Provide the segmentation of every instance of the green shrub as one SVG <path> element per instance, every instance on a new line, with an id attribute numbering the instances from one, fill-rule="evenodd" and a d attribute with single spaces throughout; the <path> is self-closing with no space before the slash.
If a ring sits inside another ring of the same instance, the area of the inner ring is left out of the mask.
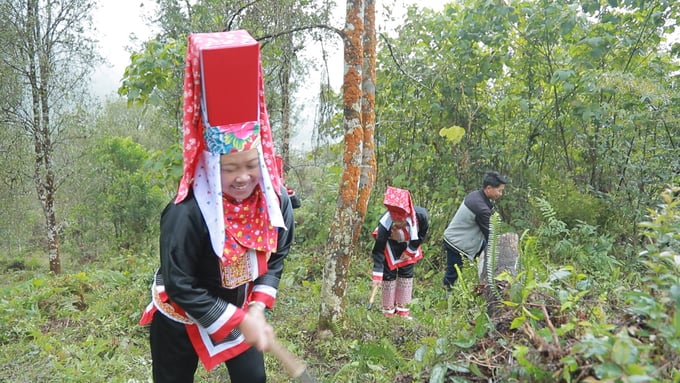
<path id="1" fill-rule="evenodd" d="M 572 228 L 582 223 L 597 227 L 606 221 L 608 213 L 605 202 L 594 194 L 586 190 L 580 190 L 570 178 L 566 177 L 559 179 L 544 177 L 541 181 L 541 198 L 545 199 L 553 208 L 556 213 L 556 219 L 565 223 L 568 228 Z M 541 213 L 534 209 L 533 213 L 540 221 Z"/>

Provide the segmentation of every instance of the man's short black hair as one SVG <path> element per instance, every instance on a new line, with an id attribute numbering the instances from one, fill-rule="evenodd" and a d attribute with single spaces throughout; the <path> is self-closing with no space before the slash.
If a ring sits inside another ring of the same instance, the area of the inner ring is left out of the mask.
<path id="1" fill-rule="evenodd" d="M 488 171 L 485 175 L 483 181 L 483 188 L 486 188 L 488 186 L 494 187 L 494 188 L 498 187 L 502 184 L 506 184 L 508 183 L 506 178 L 504 177 L 499 173 L 495 171 Z"/>

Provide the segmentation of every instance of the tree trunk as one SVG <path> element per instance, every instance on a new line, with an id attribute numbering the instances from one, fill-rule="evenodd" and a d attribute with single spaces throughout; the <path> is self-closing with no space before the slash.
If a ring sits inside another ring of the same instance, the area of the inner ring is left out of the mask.
<path id="1" fill-rule="evenodd" d="M 88 34 L 92 27 L 90 15 L 96 4 L 93 0 L 72 0 L 64 2 L 39 0 L 11 1 L 0 14 L 0 24 L 4 26 L 3 60 L 13 65 L 6 66 L 9 78 L 16 78 L 23 87 L 15 92 L 25 96 L 17 99 L 4 117 L 10 122 L 7 126 L 22 128 L 22 133 L 31 138 L 33 154 L 33 181 L 37 197 L 41 205 L 45 224 L 45 240 L 38 241 L 46 246 L 51 273 L 61 274 L 60 246 L 61 224 L 57 217 L 57 194 L 63 174 L 69 173 L 65 163 L 72 150 L 67 144 L 70 129 L 83 129 L 83 122 L 75 117 L 82 111 L 80 103 L 85 99 L 90 71 L 101 60 L 94 52 L 95 43 Z M 59 144 L 68 148 L 63 155 L 56 155 Z"/>
<path id="2" fill-rule="evenodd" d="M 293 59 L 294 51 L 292 38 L 292 34 L 287 34 L 282 37 L 285 41 L 286 50 L 283 52 L 282 65 L 280 72 L 281 96 L 281 134 L 282 140 L 281 151 L 284 167 L 281 171 L 287 173 L 290 155 L 290 119 L 291 111 L 290 102 L 291 94 L 290 89 L 291 67 Z"/>
<path id="3" fill-rule="evenodd" d="M 361 172 L 359 182 L 359 190 L 357 202 L 357 211 L 359 218 L 354 229 L 354 243 L 358 241 L 362 225 L 367 212 L 369 198 L 375 183 L 376 171 L 375 146 L 374 144 L 376 81 L 376 37 L 375 14 L 375 0 L 366 0 L 364 20 L 365 28 L 363 40 L 362 107 L 363 143 Z"/>
<path id="4" fill-rule="evenodd" d="M 344 301 L 347 285 L 349 265 L 353 249 L 356 228 L 361 219 L 357 211 L 358 188 L 362 162 L 362 143 L 364 136 L 361 120 L 362 82 L 363 61 L 362 38 L 364 29 L 363 0 L 347 0 L 346 25 L 344 32 L 344 49 L 345 71 L 343 86 L 344 126 L 345 131 L 344 142 L 343 171 L 340 184 L 336 210 L 330 230 L 326 253 L 321 294 L 321 306 L 319 320 L 319 331 L 332 330 L 335 323 L 341 319 L 344 313 Z"/>
<path id="5" fill-rule="evenodd" d="M 52 155 L 54 149 L 51 135 L 50 122 L 50 109 L 48 88 L 51 81 L 52 69 L 51 71 L 52 59 L 51 45 L 44 43 L 41 27 L 38 0 L 32 0 L 27 3 L 27 24 L 29 33 L 27 37 L 28 47 L 27 57 L 29 65 L 27 75 L 31 88 L 33 124 L 31 128 L 34 143 L 35 159 L 34 181 L 38 197 L 40 201 L 45 219 L 48 256 L 50 271 L 54 274 L 61 274 L 61 263 L 59 251 L 59 232 L 55 209 L 56 188 Z"/>
<path id="6" fill-rule="evenodd" d="M 502 292 L 504 285 L 498 283 L 494 280 L 490 280 L 487 271 L 490 264 L 494 264 L 493 274 L 494 278 L 502 272 L 507 272 L 514 276 L 517 272 L 516 267 L 518 256 L 518 235 L 515 233 L 505 233 L 498 236 L 497 244 L 497 256 L 495 260 L 491 260 L 488 249 L 480 259 L 481 267 L 478 268 L 480 282 L 483 287 L 483 294 L 487 303 L 487 312 L 490 318 L 495 319 L 501 308 Z"/>

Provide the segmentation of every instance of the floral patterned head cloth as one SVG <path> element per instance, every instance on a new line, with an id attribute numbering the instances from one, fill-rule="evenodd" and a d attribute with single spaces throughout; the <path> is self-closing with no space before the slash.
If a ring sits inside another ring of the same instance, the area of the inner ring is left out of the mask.
<path id="1" fill-rule="evenodd" d="M 183 174 L 174 203 L 179 203 L 187 197 L 192 188 L 209 230 L 213 248 L 217 254 L 223 254 L 225 238 L 225 226 L 223 210 L 220 173 L 220 155 L 243 151 L 256 148 L 259 154 L 261 174 L 260 189 L 266 201 L 268 218 L 271 226 L 285 228 L 277 197 L 281 187 L 281 180 L 276 163 L 272 136 L 265 99 L 263 74 L 258 43 L 244 30 L 215 33 L 194 33 L 189 35 L 185 68 L 183 118 Z M 246 83 L 244 79 L 253 79 Z"/>
<path id="2" fill-rule="evenodd" d="M 212 153 L 227 154 L 249 150 L 260 146 L 260 129 L 258 124 L 244 124 L 238 127 L 228 126 L 232 129 L 222 129 L 225 127 L 208 127 L 204 129 L 204 139 L 208 150 Z"/>

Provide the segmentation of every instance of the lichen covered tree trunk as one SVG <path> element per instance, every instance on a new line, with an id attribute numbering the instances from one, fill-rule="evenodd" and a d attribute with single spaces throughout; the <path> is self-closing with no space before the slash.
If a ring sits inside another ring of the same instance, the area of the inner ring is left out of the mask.
<path id="1" fill-rule="evenodd" d="M 357 206 L 357 211 L 359 218 L 354 229 L 354 242 L 358 241 L 361 229 L 367 210 L 370 195 L 374 186 L 376 175 L 376 164 L 374 144 L 375 112 L 376 82 L 376 36 L 375 13 L 375 0 L 365 0 L 364 24 L 365 28 L 363 40 L 362 107 L 361 111 L 363 130 L 363 143 L 361 173 L 360 172 Z"/>
<path id="2" fill-rule="evenodd" d="M 352 255 L 356 228 L 360 226 L 361 218 L 357 210 L 357 203 L 363 155 L 364 130 L 362 124 L 362 114 L 363 46 L 362 41 L 364 29 L 364 0 L 347 0 L 346 23 L 344 31 L 344 79 L 343 83 L 344 135 L 343 171 L 340 183 L 336 209 L 327 244 L 321 293 L 321 306 L 319 320 L 319 331 L 332 330 L 335 324 L 342 318 L 344 311 L 344 299 L 347 287 L 349 265 Z"/>

